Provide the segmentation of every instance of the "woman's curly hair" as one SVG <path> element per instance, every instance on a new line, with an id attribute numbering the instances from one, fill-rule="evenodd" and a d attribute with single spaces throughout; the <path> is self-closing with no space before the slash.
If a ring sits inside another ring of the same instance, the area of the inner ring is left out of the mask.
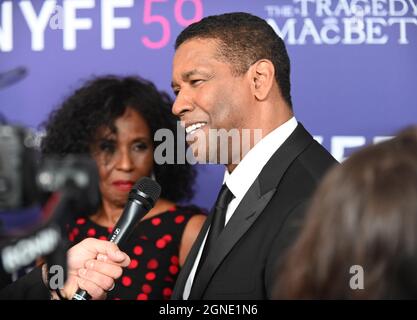
<path id="1" fill-rule="evenodd" d="M 157 130 L 163 128 L 169 129 L 174 133 L 175 141 L 174 150 L 177 150 L 177 120 L 171 112 L 173 102 L 167 93 L 158 91 L 153 83 L 136 76 L 121 77 L 110 75 L 91 79 L 64 101 L 62 105 L 52 112 L 45 123 L 46 135 L 42 141 L 41 150 L 44 155 L 51 154 L 62 156 L 69 154 L 90 154 L 90 145 L 94 142 L 95 135 L 99 127 L 106 126 L 115 131 L 114 123 L 117 118 L 123 115 L 127 107 L 133 108 L 143 117 L 149 126 L 152 139 Z M 194 193 L 192 188 L 196 175 L 195 169 L 189 164 L 164 164 L 160 165 L 154 162 L 154 176 L 162 188 L 161 197 L 173 201 L 187 200 L 191 199 Z M 154 141 L 154 149 L 163 141 Z"/>

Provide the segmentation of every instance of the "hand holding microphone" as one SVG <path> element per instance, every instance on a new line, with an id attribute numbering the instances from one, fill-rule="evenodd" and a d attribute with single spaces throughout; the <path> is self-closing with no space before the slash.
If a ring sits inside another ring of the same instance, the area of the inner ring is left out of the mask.
<path id="1" fill-rule="evenodd" d="M 137 181 L 130 192 L 128 197 L 128 201 L 119 220 L 113 230 L 113 232 L 109 237 L 109 241 L 120 246 L 127 240 L 131 233 L 142 218 L 152 209 L 160 195 L 161 191 L 160 185 L 156 182 L 148 177 L 144 177 Z M 72 299 L 73 300 L 88 300 L 92 297 L 84 290 L 78 289 Z"/>
<path id="2" fill-rule="evenodd" d="M 130 263 L 130 259 L 128 255 L 120 251 L 117 245 L 106 240 L 101 240 L 93 238 L 87 238 L 82 241 L 71 248 L 67 253 L 68 271 L 68 279 L 65 284 L 64 289 L 60 291 L 62 297 L 72 297 L 78 288 L 84 289 L 91 295 L 93 300 L 100 299 L 104 299 L 108 290 L 114 285 L 114 281 L 122 275 L 124 267 L 127 267 Z M 60 298 L 52 291 L 53 298 Z M 85 275 L 81 274 L 86 271 Z"/>

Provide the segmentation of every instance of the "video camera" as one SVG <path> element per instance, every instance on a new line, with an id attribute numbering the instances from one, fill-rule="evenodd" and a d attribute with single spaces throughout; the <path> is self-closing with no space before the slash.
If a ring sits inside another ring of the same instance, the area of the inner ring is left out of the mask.
<path id="1" fill-rule="evenodd" d="M 23 127 L 10 125 L 0 125 L 0 214 L 6 212 L 18 215 L 21 210 L 37 205 L 42 208 L 44 221 L 30 231 L 26 230 L 11 233 L 0 230 L 0 236 L 5 239 L 0 245 L 0 278 L 5 279 L 9 275 L 24 267 L 34 263 L 39 257 L 46 257 L 48 266 L 57 265 L 65 266 L 67 246 L 65 224 L 70 217 L 77 214 L 94 211 L 98 206 L 100 199 L 98 187 L 98 175 L 95 162 L 89 156 L 77 155 L 69 155 L 64 157 L 50 156 L 41 157 L 37 147 L 36 136 L 28 129 Z"/>
<path id="2" fill-rule="evenodd" d="M 63 191 L 70 188 L 79 195 L 78 206 L 86 210 L 91 206 L 95 206 L 98 201 L 98 178 L 94 161 L 84 155 L 69 155 L 64 157 L 50 156 L 41 158 L 36 145 L 36 136 L 28 129 L 18 126 L 0 125 L 0 211 L 7 210 L 17 210 L 26 208 L 37 203 L 43 204 L 52 193 Z"/>
<path id="3" fill-rule="evenodd" d="M 39 188 L 36 187 L 36 164 L 38 161 L 38 155 L 33 144 L 33 135 L 30 134 L 30 131 L 21 127 L 5 125 L 0 125 L 0 210 L 15 210 L 25 208 L 31 206 L 37 201 L 39 196 L 38 192 Z"/>

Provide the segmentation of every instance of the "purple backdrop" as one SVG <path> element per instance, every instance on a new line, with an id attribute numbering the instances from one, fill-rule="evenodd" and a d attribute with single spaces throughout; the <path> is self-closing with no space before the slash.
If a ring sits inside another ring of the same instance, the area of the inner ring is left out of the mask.
<path id="1" fill-rule="evenodd" d="M 272 1 L 230 0 L 215 1 L 195 0 L 146 0 L 142 1 L 124 0 L 90 0 L 44 1 L 32 0 L 28 1 L 0 1 L 0 73 L 19 66 L 27 67 L 30 74 L 22 81 L 0 91 L 0 111 L 11 122 L 37 128 L 55 106 L 84 80 L 94 75 L 113 74 L 138 74 L 156 83 L 159 88 L 170 92 L 171 64 L 175 37 L 185 25 L 203 16 L 234 11 L 246 11 L 265 18 L 286 41 L 292 64 L 292 94 L 296 117 L 340 160 L 357 147 L 391 135 L 404 126 L 417 122 L 417 0 L 322 1 L 304 0 Z M 213 203 L 224 171 L 221 166 L 200 166 L 196 197 L 193 202 L 207 208 Z"/>

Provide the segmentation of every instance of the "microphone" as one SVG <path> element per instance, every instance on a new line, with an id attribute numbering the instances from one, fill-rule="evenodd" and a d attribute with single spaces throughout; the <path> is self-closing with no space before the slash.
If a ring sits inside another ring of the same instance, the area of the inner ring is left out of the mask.
<path id="1" fill-rule="evenodd" d="M 161 191 L 160 185 L 149 177 L 143 177 L 135 183 L 130 192 L 129 191 L 128 201 L 124 209 L 122 214 L 108 239 L 110 241 L 120 246 L 127 240 L 133 230 L 142 218 L 152 209 L 160 195 Z M 78 289 L 72 299 L 73 300 L 88 300 L 92 297 L 84 290 Z"/>

